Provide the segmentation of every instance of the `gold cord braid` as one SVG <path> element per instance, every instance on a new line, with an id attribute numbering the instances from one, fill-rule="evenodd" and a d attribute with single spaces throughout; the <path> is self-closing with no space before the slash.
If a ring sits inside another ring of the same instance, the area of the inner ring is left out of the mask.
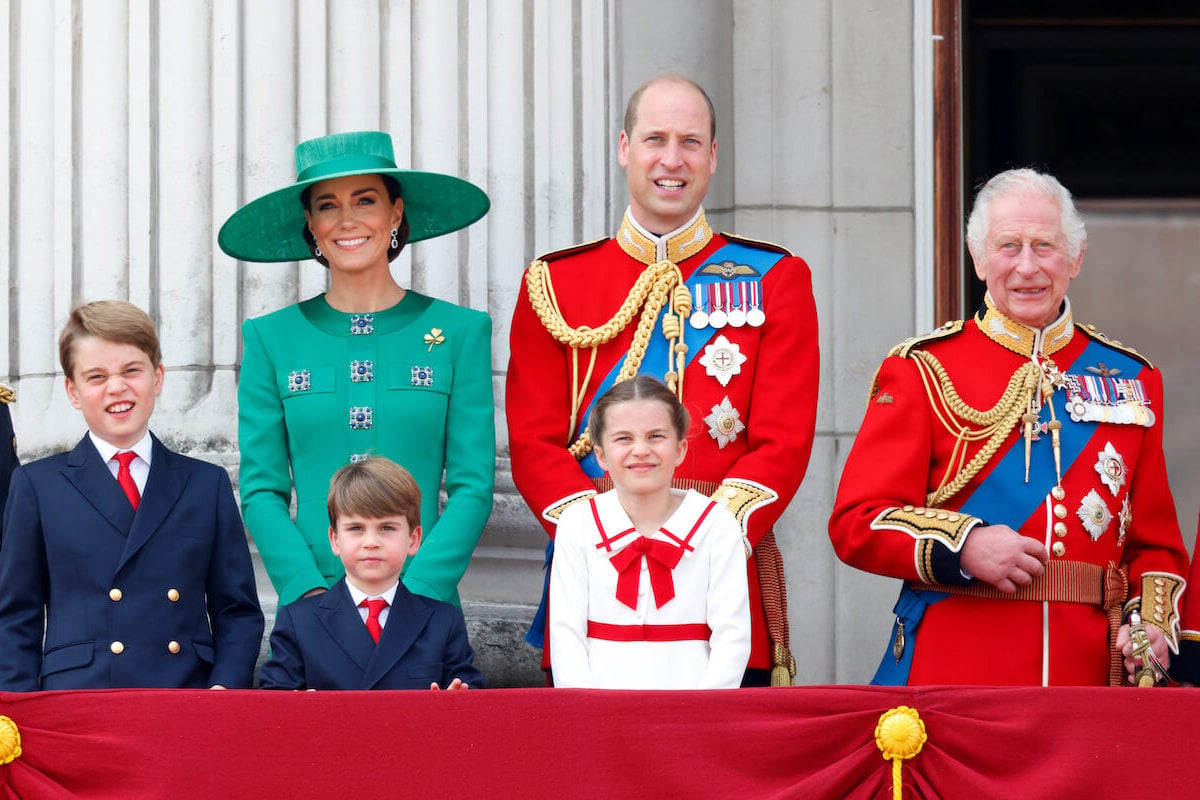
<path id="1" fill-rule="evenodd" d="M 664 378 L 678 396 L 682 395 L 682 367 L 686 362 L 686 347 L 682 340 L 682 317 L 690 313 L 691 301 L 678 266 L 666 260 L 647 266 L 635 282 L 621 306 L 607 322 L 596 328 L 586 326 L 572 327 L 565 320 L 554 293 L 548 263 L 534 259 L 526 273 L 526 286 L 531 305 L 545 328 L 554 338 L 572 349 L 572 406 L 569 432 L 576 429 L 585 390 L 592 376 L 598 347 L 612 340 L 627 327 L 640 308 L 641 312 L 629 351 L 615 380 L 620 383 L 636 375 L 650 340 L 658 314 L 668 301 L 672 301 L 671 312 L 664 317 L 663 332 L 670 342 L 669 371 Z M 568 449 L 578 460 L 592 450 L 593 444 L 586 430 Z M 588 370 L 581 383 L 578 372 L 578 351 L 581 347 L 592 350 Z M 684 289 L 682 300 L 678 288 Z"/>
<path id="2" fill-rule="evenodd" d="M 1029 362 L 1014 372 L 1003 394 L 992 408 L 984 411 L 969 406 L 960 397 L 945 369 L 933 355 L 925 351 L 915 350 L 911 354 L 916 358 L 928 398 L 940 422 L 957 439 L 950 465 L 938 488 L 926 497 L 927 507 L 937 507 L 961 490 L 992 458 L 1029 407 L 1030 400 L 1039 383 L 1037 376 L 1038 368 Z M 964 465 L 967 443 L 987 438 L 988 442 Z M 967 422 L 980 427 L 971 429 Z"/>

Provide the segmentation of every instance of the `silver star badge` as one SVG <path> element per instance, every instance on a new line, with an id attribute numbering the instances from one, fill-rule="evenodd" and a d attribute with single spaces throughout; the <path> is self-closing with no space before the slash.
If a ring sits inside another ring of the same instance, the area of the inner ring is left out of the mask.
<path id="1" fill-rule="evenodd" d="M 1102 481 L 1110 490 L 1114 497 L 1118 495 L 1125 482 L 1126 469 L 1122 456 L 1116 451 L 1111 442 L 1106 442 L 1104 449 L 1098 453 L 1099 458 L 1095 468 Z"/>
<path id="2" fill-rule="evenodd" d="M 719 335 L 711 344 L 705 345 L 704 354 L 698 361 L 706 368 L 707 374 L 717 379 L 723 387 L 727 386 L 732 378 L 741 372 L 741 365 L 746 362 L 747 357 L 741 353 L 738 345 L 729 341 L 724 335 Z"/>
<path id="3" fill-rule="evenodd" d="M 1103 499 L 1093 488 L 1083 499 L 1077 513 L 1083 524 L 1093 541 L 1097 541 L 1106 530 L 1112 519 L 1112 515 Z"/>
<path id="4" fill-rule="evenodd" d="M 723 449 L 726 445 L 735 440 L 738 433 L 745 430 L 745 426 L 740 419 L 740 412 L 733 408 L 727 395 L 720 404 L 712 406 L 712 413 L 704 417 L 704 421 L 709 427 L 708 433 L 717 441 L 719 449 Z"/>

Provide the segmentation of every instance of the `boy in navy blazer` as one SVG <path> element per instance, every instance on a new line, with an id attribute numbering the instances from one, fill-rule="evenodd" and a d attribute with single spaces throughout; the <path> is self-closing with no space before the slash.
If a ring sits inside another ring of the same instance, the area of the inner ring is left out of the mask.
<path id="1" fill-rule="evenodd" d="M 456 606 L 409 592 L 398 580 L 406 558 L 417 553 L 421 540 L 419 487 L 407 470 L 384 457 L 369 457 L 341 468 L 332 478 L 328 505 L 330 546 L 345 566 L 345 576 L 328 591 L 316 590 L 279 609 L 270 641 L 271 657 L 261 670 L 260 686 L 271 689 L 465 689 L 484 686 L 482 674 L 475 668 L 462 611 Z"/>
<path id="2" fill-rule="evenodd" d="M 0 691 L 106 688 L 249 688 L 264 629 L 247 542 L 228 476 L 223 468 L 172 452 L 149 432 L 148 423 L 165 374 L 154 322 L 139 308 L 123 301 L 99 301 L 74 308 L 58 342 L 68 399 L 83 415 L 89 431 L 74 449 L 18 467 L 12 476 L 0 541 Z"/>

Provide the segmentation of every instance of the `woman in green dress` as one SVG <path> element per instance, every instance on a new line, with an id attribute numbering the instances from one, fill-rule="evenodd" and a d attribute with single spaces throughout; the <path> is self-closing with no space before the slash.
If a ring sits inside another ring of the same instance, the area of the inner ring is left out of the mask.
<path id="1" fill-rule="evenodd" d="M 246 204 L 223 225 L 217 241 L 224 252 L 244 261 L 283 262 L 314 258 L 330 269 L 329 290 L 323 294 L 243 323 L 244 350 L 238 392 L 241 502 L 244 518 L 282 605 L 329 587 L 343 572 L 329 545 L 326 503 L 330 477 L 340 466 L 369 454 L 383 455 L 407 467 L 422 491 L 421 519 L 424 535 L 421 550 L 404 565 L 403 582 L 413 592 L 458 604 L 457 587 L 492 508 L 495 452 L 489 316 L 400 287 L 388 268 L 405 244 L 455 231 L 481 218 L 490 206 L 487 196 L 473 184 L 448 175 L 396 169 L 390 136 L 377 132 L 355 132 L 317 138 L 296 146 L 297 183 Z M 444 480 L 446 501 L 439 514 L 439 490 Z M 289 509 L 294 489 L 296 502 L 294 521 Z"/>

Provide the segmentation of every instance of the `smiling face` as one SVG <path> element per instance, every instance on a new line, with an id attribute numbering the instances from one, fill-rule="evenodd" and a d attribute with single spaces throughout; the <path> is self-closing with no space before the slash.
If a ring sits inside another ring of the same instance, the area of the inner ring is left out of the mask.
<path id="1" fill-rule="evenodd" d="M 687 440 L 680 437 L 668 406 L 661 401 L 649 399 L 634 399 L 612 404 L 606 409 L 603 430 L 595 446 L 595 455 L 600 465 L 609 472 L 614 485 L 620 493 L 651 494 L 669 489 L 675 468 L 683 461 L 687 451 Z"/>
<path id="2" fill-rule="evenodd" d="M 1031 327 L 1040 328 L 1050 324 L 1057 317 L 1070 281 L 1079 274 L 1083 256 L 1083 247 L 1073 259 L 1070 254 L 1067 239 L 1063 231 L 1060 209 L 1053 199 L 1039 192 L 1014 192 L 994 198 L 990 203 L 988 232 L 979 252 L 971 251 L 978 277 L 986 283 L 989 294 L 999 311 L 1011 319 Z"/>
<path id="3" fill-rule="evenodd" d="M 340 516 L 335 527 L 329 529 L 331 550 L 342 560 L 348 582 L 369 596 L 381 594 L 397 582 L 407 557 L 414 555 L 420 546 L 421 527 L 412 528 L 402 513 L 378 518 L 355 515 Z"/>
<path id="4" fill-rule="evenodd" d="M 391 240 L 391 231 L 400 227 L 403 211 L 403 200 L 398 197 L 392 202 L 382 179 L 377 173 L 330 179 L 313 184 L 309 193 L 309 205 L 305 212 L 306 220 L 316 242 L 334 272 L 358 272 L 373 268 L 388 269 L 387 255 Z"/>
<path id="5" fill-rule="evenodd" d="M 70 403 L 81 411 L 89 428 L 95 435 L 119 449 L 129 449 L 146 434 L 156 398 L 161 392 L 164 374 L 163 365 L 154 366 L 149 356 L 135 345 L 114 342 L 94 336 L 84 336 L 75 340 L 72 346 L 73 365 L 72 374 L 65 379 L 65 387 Z"/>
<path id="6" fill-rule="evenodd" d="M 702 204 L 716 166 L 716 142 L 710 132 L 712 122 L 705 99 L 694 87 L 680 81 L 664 80 L 647 86 L 638 103 L 632 131 L 621 131 L 618 152 L 619 164 L 626 170 L 631 212 L 635 220 L 650 232 L 659 235 L 668 233 L 689 222 Z"/>

